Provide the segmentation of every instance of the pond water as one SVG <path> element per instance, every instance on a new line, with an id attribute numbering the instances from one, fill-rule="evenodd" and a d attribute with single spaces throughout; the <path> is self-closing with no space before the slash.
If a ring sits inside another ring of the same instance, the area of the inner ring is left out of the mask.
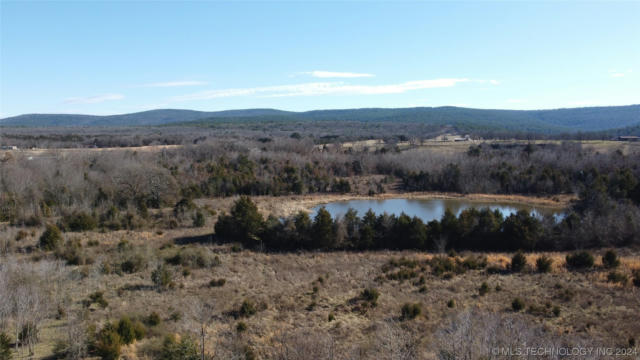
<path id="1" fill-rule="evenodd" d="M 517 203 L 505 202 L 497 202 L 475 201 L 460 199 L 409 199 L 397 198 L 377 200 L 370 199 L 339 201 L 333 202 L 313 207 L 311 216 L 313 217 L 323 205 L 334 218 L 342 216 L 351 208 L 355 209 L 361 218 L 370 208 L 378 215 L 384 213 L 399 215 L 403 212 L 411 217 L 416 216 L 422 219 L 425 223 L 434 220 L 440 220 L 448 207 L 457 217 L 463 210 L 474 207 L 478 209 L 487 208 L 494 210 L 498 210 L 506 217 L 520 210 L 525 210 L 539 217 L 546 215 L 551 215 L 555 217 L 557 222 L 564 217 L 564 210 L 559 208 L 540 207 Z"/>

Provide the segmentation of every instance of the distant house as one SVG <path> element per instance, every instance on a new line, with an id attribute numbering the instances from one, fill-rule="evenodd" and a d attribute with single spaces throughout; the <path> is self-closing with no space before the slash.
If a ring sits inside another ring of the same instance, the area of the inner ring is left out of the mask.
<path id="1" fill-rule="evenodd" d="M 469 135 L 465 135 L 464 137 L 455 137 L 453 140 L 456 142 L 466 141 L 470 141 L 471 139 Z"/>
<path id="2" fill-rule="evenodd" d="M 3 150 L 18 150 L 18 147 L 17 146 L 3 145 L 1 147 L 0 145 L 0 149 Z"/>
<path id="3" fill-rule="evenodd" d="M 640 141 L 640 137 L 638 136 L 619 136 L 615 139 L 618 141 Z"/>

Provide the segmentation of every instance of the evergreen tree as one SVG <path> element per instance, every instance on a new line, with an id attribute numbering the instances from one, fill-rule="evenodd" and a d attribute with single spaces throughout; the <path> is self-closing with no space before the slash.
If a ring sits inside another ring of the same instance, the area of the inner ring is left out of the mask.
<path id="1" fill-rule="evenodd" d="M 503 224 L 503 236 L 504 234 L 502 249 L 521 250 L 531 250 L 535 249 L 542 232 L 542 228 L 539 220 L 538 220 L 526 210 L 521 210 L 507 217 Z"/>
<path id="2" fill-rule="evenodd" d="M 336 239 L 333 219 L 332 218 L 330 213 L 322 206 L 318 211 L 313 223 L 312 230 L 313 247 L 320 249 L 330 249 L 335 245 Z"/>
<path id="3" fill-rule="evenodd" d="M 230 215 L 222 215 L 216 224 L 215 229 L 217 235 L 230 240 L 241 242 L 245 247 L 252 248 L 257 246 L 261 241 L 261 236 L 264 229 L 264 220 L 262 216 L 258 211 L 257 207 L 248 196 L 242 196 L 235 203 L 231 211 Z"/>

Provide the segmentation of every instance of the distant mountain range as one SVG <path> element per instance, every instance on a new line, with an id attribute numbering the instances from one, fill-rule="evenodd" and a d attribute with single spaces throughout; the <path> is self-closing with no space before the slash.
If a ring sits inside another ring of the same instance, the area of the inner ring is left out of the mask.
<path id="1" fill-rule="evenodd" d="M 596 107 L 544 110 L 500 110 L 448 107 L 386 108 L 372 108 L 337 110 L 319 110 L 303 112 L 295 112 L 270 109 L 254 109 L 208 112 L 188 110 L 164 109 L 117 115 L 102 116 L 65 114 L 28 114 L 0 119 L 0 126 L 48 127 L 65 126 L 152 126 L 165 125 L 198 126 L 228 122 L 320 121 L 407 122 L 421 122 L 437 125 L 450 125 L 466 130 L 493 130 L 526 131 L 545 133 L 586 132 L 625 128 L 637 128 L 640 124 L 640 105 Z"/>

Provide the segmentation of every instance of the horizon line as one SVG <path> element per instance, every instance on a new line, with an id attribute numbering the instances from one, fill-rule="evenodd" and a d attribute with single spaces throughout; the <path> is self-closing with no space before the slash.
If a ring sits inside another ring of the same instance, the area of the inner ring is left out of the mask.
<path id="1" fill-rule="evenodd" d="M 316 109 L 299 111 L 278 109 L 278 108 L 246 108 L 215 110 L 198 110 L 186 108 L 160 108 L 123 113 L 107 114 L 100 115 L 96 114 L 78 113 L 25 113 L 17 115 L 13 115 L 1 118 L 0 121 L 17 117 L 33 115 L 60 115 L 104 117 L 128 115 L 156 111 L 189 111 L 209 113 L 216 113 L 234 111 L 263 110 L 270 110 L 294 113 L 304 113 L 316 111 L 334 111 L 355 110 L 378 109 L 400 110 L 401 109 L 426 109 L 449 108 L 455 108 L 477 110 L 518 111 L 545 111 L 594 108 L 619 107 L 640 106 L 640 102 L 626 105 L 600 105 L 586 106 L 566 107 L 550 108 L 528 109 L 489 108 L 480 108 L 451 105 L 433 106 L 385 107 L 369 107 L 347 108 L 334 108 Z"/>

